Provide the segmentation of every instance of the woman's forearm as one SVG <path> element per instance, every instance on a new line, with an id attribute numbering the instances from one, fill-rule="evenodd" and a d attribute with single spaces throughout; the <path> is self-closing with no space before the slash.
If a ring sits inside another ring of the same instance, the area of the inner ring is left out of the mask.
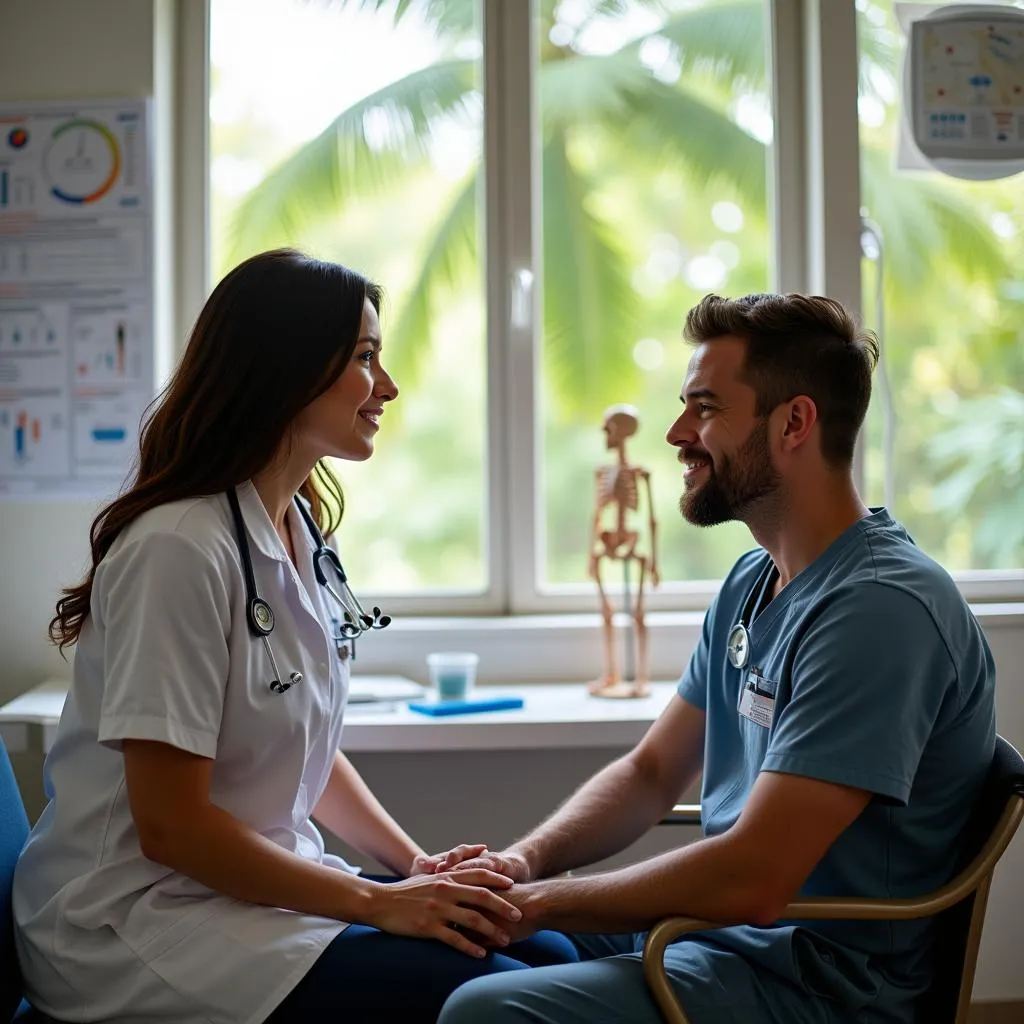
<path id="1" fill-rule="evenodd" d="M 366 922 L 380 887 L 359 877 L 304 859 L 279 846 L 216 805 L 206 804 L 175 823 L 173 828 L 148 829 L 142 844 L 144 856 L 192 878 L 213 890 L 235 899 L 305 913 L 316 914 L 354 923 Z"/>
<path id="2" fill-rule="evenodd" d="M 339 752 L 336 757 L 327 786 L 312 815 L 332 833 L 361 853 L 378 861 L 400 876 L 408 876 L 414 858 L 424 852 L 397 823 L 380 803 L 345 756 Z"/>

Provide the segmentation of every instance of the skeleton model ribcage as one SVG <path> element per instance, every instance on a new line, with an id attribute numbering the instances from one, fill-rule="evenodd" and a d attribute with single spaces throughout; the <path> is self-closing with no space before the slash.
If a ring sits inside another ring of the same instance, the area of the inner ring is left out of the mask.
<path id="1" fill-rule="evenodd" d="M 606 466 L 599 469 L 598 501 L 600 509 L 616 502 L 623 509 L 634 511 L 638 509 L 637 471 L 631 467 Z"/>

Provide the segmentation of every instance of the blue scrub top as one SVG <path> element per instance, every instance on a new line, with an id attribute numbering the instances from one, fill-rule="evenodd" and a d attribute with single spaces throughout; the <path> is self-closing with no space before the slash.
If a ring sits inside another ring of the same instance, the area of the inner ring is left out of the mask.
<path id="1" fill-rule="evenodd" d="M 678 688 L 681 697 L 707 713 L 702 801 L 703 829 L 709 837 L 726 831 L 738 819 L 757 775 L 763 770 L 796 774 L 867 790 L 875 795 L 861 815 L 835 842 L 801 889 L 801 895 L 903 897 L 922 895 L 948 881 L 956 861 L 959 838 L 994 752 L 994 663 L 984 635 L 949 575 L 916 547 L 907 532 L 882 508 L 852 526 L 790 583 L 750 622 L 750 655 L 742 670 L 727 661 L 727 638 L 771 560 L 764 550 L 749 552 L 738 561 L 705 618 L 702 637 Z M 928 921 L 920 922 L 822 922 L 722 929 L 705 940 L 735 951 L 813 994 L 838 999 L 845 1009 L 862 1009 L 881 1018 L 907 1004 L 928 984 Z M 770 726 L 738 713 L 745 686 L 775 697 Z"/>

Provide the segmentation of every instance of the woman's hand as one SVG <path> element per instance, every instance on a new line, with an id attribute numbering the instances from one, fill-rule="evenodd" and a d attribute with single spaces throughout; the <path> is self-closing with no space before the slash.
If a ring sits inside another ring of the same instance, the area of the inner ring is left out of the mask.
<path id="1" fill-rule="evenodd" d="M 510 941 L 510 934 L 496 921 L 518 922 L 522 915 L 520 911 L 492 890 L 507 889 L 513 885 L 512 879 L 489 870 L 461 870 L 457 878 L 451 874 L 416 875 L 399 882 L 375 885 L 371 905 L 362 922 L 393 934 L 436 939 L 470 955 L 483 958 L 487 950 L 466 933 L 478 936 L 490 945 L 504 948 Z"/>
<path id="2" fill-rule="evenodd" d="M 473 858 L 477 858 L 487 852 L 486 844 L 464 844 L 450 850 L 433 855 L 420 854 L 415 857 L 408 875 L 425 874 L 433 874 L 452 869 L 461 862 Z"/>
<path id="3" fill-rule="evenodd" d="M 518 883 L 525 883 L 533 880 L 532 872 L 526 858 L 520 853 L 509 850 L 501 852 L 491 851 L 479 845 L 461 845 L 443 854 L 437 855 L 437 872 L 461 872 L 469 870 L 488 870 L 505 876 Z"/>

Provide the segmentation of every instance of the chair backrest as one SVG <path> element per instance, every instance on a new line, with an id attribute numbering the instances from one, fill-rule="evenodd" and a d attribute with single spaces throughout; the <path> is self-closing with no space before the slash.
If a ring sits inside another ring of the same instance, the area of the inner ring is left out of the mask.
<path id="1" fill-rule="evenodd" d="M 22 982 L 14 944 L 12 906 L 12 887 L 15 865 L 29 833 L 28 820 L 10 761 L 5 748 L 0 740 L 0 1021 L 10 1021 L 22 998 Z"/>
<path id="2" fill-rule="evenodd" d="M 993 761 L 967 826 L 964 845 L 957 868 L 958 875 L 969 875 L 980 863 L 988 866 L 979 883 L 965 898 L 937 916 L 933 957 L 935 979 L 921 1006 L 920 1019 L 939 1024 L 966 1024 L 988 894 L 995 863 L 1011 840 L 1024 814 L 1024 757 L 1007 741 L 997 735 Z"/>

